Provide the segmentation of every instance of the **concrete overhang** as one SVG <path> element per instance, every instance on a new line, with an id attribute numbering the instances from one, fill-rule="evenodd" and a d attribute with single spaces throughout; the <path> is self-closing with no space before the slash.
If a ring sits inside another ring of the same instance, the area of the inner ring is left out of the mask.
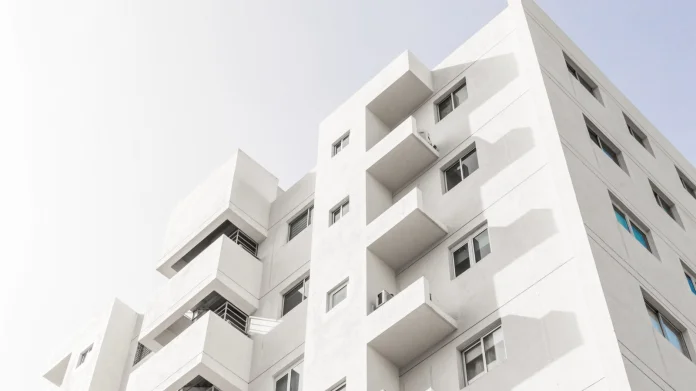
<path id="1" fill-rule="evenodd" d="M 427 280 L 423 276 L 370 314 L 367 318 L 367 344 L 373 348 L 397 367 L 401 368 L 421 355 L 457 328 L 455 320 L 439 308 L 431 299 Z"/>
<path id="2" fill-rule="evenodd" d="M 57 386 L 61 386 L 63 382 L 71 357 L 71 352 L 61 359 L 42 376 L 49 381 Z"/>
<path id="3" fill-rule="evenodd" d="M 367 249 L 395 270 L 399 270 L 447 234 L 447 228 L 429 215 L 423 208 L 421 189 L 415 188 L 374 220 L 367 227 Z"/>
<path id="4" fill-rule="evenodd" d="M 439 152 L 419 134 L 415 118 L 409 117 L 387 135 L 368 151 L 367 163 L 367 172 L 370 174 L 392 192 L 399 190 L 431 164 L 439 158 Z"/>

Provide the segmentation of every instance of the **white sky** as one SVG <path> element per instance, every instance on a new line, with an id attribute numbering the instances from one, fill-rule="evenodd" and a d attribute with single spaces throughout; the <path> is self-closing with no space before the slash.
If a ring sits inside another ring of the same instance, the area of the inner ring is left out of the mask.
<path id="1" fill-rule="evenodd" d="M 3 389 L 52 390 L 40 375 L 88 319 L 100 312 L 115 295 L 140 311 L 164 280 L 153 268 L 160 254 L 167 217 L 174 205 L 239 147 L 279 177 L 286 188 L 314 166 L 318 123 L 403 50 L 410 49 L 431 68 L 505 7 L 505 0 L 460 0 L 434 1 L 386 0 L 199 1 L 5 0 L 0 3 L 0 174 L 4 185 L 0 197 L 0 232 L 4 249 L 0 277 L 0 349 L 2 353 Z M 693 162 L 696 149 L 693 127 L 695 50 L 691 2 L 665 7 L 651 0 L 604 0 L 568 1 L 538 0 L 540 4 L 619 87 Z"/>

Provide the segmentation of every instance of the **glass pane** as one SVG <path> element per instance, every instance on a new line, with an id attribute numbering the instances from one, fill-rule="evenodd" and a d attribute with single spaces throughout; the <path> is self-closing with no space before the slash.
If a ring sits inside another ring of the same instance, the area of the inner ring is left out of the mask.
<path id="1" fill-rule="evenodd" d="M 464 84 L 455 91 L 452 94 L 454 102 L 454 108 L 455 108 L 459 107 L 461 103 L 465 101 L 468 96 L 468 93 L 466 88 L 466 84 Z"/>
<path id="2" fill-rule="evenodd" d="M 618 222 L 628 231 L 630 231 L 628 224 L 628 223 L 624 214 L 614 207 L 615 214 Z"/>
<path id="3" fill-rule="evenodd" d="M 283 308 L 282 315 L 285 315 L 298 305 L 303 301 L 303 283 L 300 283 L 284 295 Z"/>
<path id="4" fill-rule="evenodd" d="M 300 390 L 299 386 L 300 382 L 300 374 L 293 369 L 290 374 L 291 378 L 290 385 L 290 391 L 298 391 Z"/>
<path id="5" fill-rule="evenodd" d="M 471 174 L 478 169 L 478 165 L 477 156 L 476 150 L 469 153 L 462 159 L 462 163 L 463 177 L 466 178 Z"/>
<path id="6" fill-rule="evenodd" d="M 332 294 L 331 301 L 331 308 L 335 307 L 338 304 L 346 298 L 347 294 L 347 285 L 344 285 L 344 286 L 340 288 Z"/>
<path id="7" fill-rule="evenodd" d="M 646 305 L 649 315 L 651 319 L 651 323 L 656 330 L 662 335 L 662 331 L 658 315 L 657 314 L 652 308 Z"/>
<path id="8" fill-rule="evenodd" d="M 694 279 L 693 281 L 692 277 L 687 274 L 684 275 L 686 276 L 691 292 L 692 290 L 692 293 L 696 294 L 696 286 L 694 283 Z"/>
<path id="9" fill-rule="evenodd" d="M 304 282 L 304 296 L 305 300 L 308 296 L 309 294 L 309 277 L 307 277 Z"/>
<path id="10" fill-rule="evenodd" d="M 478 262 L 491 252 L 488 234 L 487 229 L 475 237 L 473 241 L 475 258 L 475 261 Z"/>
<path id="11" fill-rule="evenodd" d="M 339 151 L 340 153 L 341 147 L 341 143 L 339 142 L 338 144 L 334 145 L 333 150 L 333 155 L 336 155 Z"/>
<path id="12" fill-rule="evenodd" d="M 577 77 L 582 86 L 589 92 L 594 95 L 594 89 L 588 81 L 583 77 L 579 74 L 577 74 Z"/>
<path id="13" fill-rule="evenodd" d="M 342 214 L 345 215 L 348 213 L 349 209 L 349 202 L 347 202 L 341 207 L 342 211 Z"/>
<path id="14" fill-rule="evenodd" d="M 617 165 L 620 165 L 617 153 L 613 150 L 607 145 L 603 143 L 602 148 L 606 155 L 612 159 Z"/>
<path id="15" fill-rule="evenodd" d="M 664 333 L 665 337 L 669 342 L 683 353 L 683 354 L 688 355 L 688 352 L 684 343 L 681 331 L 680 331 L 673 325 L 668 321 L 663 319 Z"/>
<path id="16" fill-rule="evenodd" d="M 339 208 L 333 212 L 332 213 L 332 222 L 334 223 L 340 220 L 341 214 L 341 208 Z"/>
<path id="17" fill-rule="evenodd" d="M 456 250 L 453 254 L 454 264 L 454 269 L 455 277 L 458 276 L 470 268 L 471 264 L 470 263 L 468 244 L 465 245 Z"/>
<path id="18" fill-rule="evenodd" d="M 451 98 L 449 96 L 448 98 L 444 100 L 438 104 L 439 116 L 440 120 L 444 119 L 447 115 L 453 111 L 452 102 Z"/>
<path id="19" fill-rule="evenodd" d="M 589 135 L 592 141 L 598 146 L 600 146 L 600 143 L 599 138 L 595 132 L 588 128 Z"/>
<path id="20" fill-rule="evenodd" d="M 288 391 L 288 376 L 287 374 L 282 377 L 276 381 L 276 384 L 275 391 Z"/>
<path id="21" fill-rule="evenodd" d="M 650 248 L 646 234 L 640 229 L 633 224 L 631 224 L 634 236 L 646 249 L 650 251 Z"/>
<path id="22" fill-rule="evenodd" d="M 343 148 L 344 148 L 349 145 L 349 135 L 345 135 L 347 136 L 344 138 L 342 142 L 343 146 Z"/>
<path id="23" fill-rule="evenodd" d="M 567 67 L 567 68 L 569 72 L 573 77 L 577 78 L 577 73 L 573 67 L 570 64 L 566 63 Z"/>
<path id="24" fill-rule="evenodd" d="M 479 375 L 484 372 L 484 365 L 483 356 L 481 350 L 481 344 L 477 343 L 474 347 L 464 353 L 464 357 L 466 376 L 468 382 L 470 382 Z"/>
<path id="25" fill-rule="evenodd" d="M 462 181 L 461 171 L 459 161 L 457 163 L 445 171 L 446 187 L 448 191 Z"/>
<path id="26" fill-rule="evenodd" d="M 501 327 L 484 338 L 484 346 L 486 363 L 489 370 L 501 362 L 505 357 L 505 346 Z"/>

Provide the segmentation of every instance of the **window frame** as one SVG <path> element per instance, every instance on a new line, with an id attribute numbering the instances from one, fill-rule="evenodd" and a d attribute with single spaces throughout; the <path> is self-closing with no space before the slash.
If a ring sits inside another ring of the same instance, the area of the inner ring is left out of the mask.
<path id="1" fill-rule="evenodd" d="M 312 225 L 312 221 L 314 216 L 314 205 L 312 204 L 307 208 L 300 213 L 289 222 L 288 223 L 288 236 L 287 241 L 290 241 L 296 237 L 306 229 Z M 292 235 L 293 229 L 293 225 L 299 222 L 303 219 L 306 214 L 307 216 L 307 222 L 305 226 L 298 232 L 294 236 Z"/>
<path id="2" fill-rule="evenodd" d="M 665 328 L 668 326 L 674 331 L 679 340 L 680 346 L 678 349 L 690 360 L 691 360 L 690 352 L 684 336 L 684 328 L 676 326 L 675 322 L 671 321 L 664 316 L 662 312 L 646 300 L 644 300 L 648 312 L 655 314 L 658 319 L 658 323 L 660 326 L 660 330 L 658 330 L 668 343 L 676 348 L 669 340 L 666 335 Z M 655 326 L 650 320 L 653 329 L 657 330 Z"/>
<path id="3" fill-rule="evenodd" d="M 623 114 L 624 120 L 629 133 L 638 143 L 652 155 L 654 156 L 654 154 L 648 138 L 644 131 L 632 120 L 624 113 Z"/>
<path id="4" fill-rule="evenodd" d="M 644 248 L 657 257 L 657 253 L 653 250 L 654 244 L 651 239 L 650 230 L 641 222 L 637 218 L 633 217 L 632 213 L 627 213 L 627 209 L 623 207 L 617 202 L 612 195 L 612 205 L 614 212 L 614 217 L 624 230 L 625 228 L 634 238 Z M 637 237 L 634 230 L 638 230 L 645 238 L 646 245 L 643 245 Z M 618 221 L 617 213 L 621 215 L 628 225 L 625 225 Z"/>
<path id="5" fill-rule="evenodd" d="M 478 151 L 476 146 L 477 145 L 473 144 L 468 147 L 456 158 L 448 163 L 444 167 L 441 171 L 444 179 L 444 194 L 450 191 L 465 180 L 467 178 L 477 171 L 480 167 L 478 156 Z M 468 173 L 468 175 L 464 176 L 463 164 L 464 160 L 470 157 L 472 155 L 474 155 L 476 160 L 476 169 Z M 460 177 L 460 181 L 450 187 L 449 185 L 447 173 L 451 170 L 459 167 Z"/>
<path id="6" fill-rule="evenodd" d="M 340 283 L 330 290 L 327 294 L 327 312 L 328 312 L 335 308 L 343 302 L 348 299 L 348 289 L 349 279 L 345 279 Z M 337 302 L 334 301 L 335 295 L 345 287 L 345 297 Z"/>
<path id="7" fill-rule="evenodd" d="M 332 144 L 332 157 L 334 157 L 335 156 L 346 148 L 347 148 L 350 142 L 349 138 L 350 136 L 350 131 L 348 131 L 340 137 L 337 141 Z"/>
<path id="8" fill-rule="evenodd" d="M 468 97 L 468 94 L 466 78 L 465 78 L 455 84 L 448 92 L 444 94 L 434 103 L 436 115 L 436 122 L 440 122 L 449 115 L 462 105 L 462 102 L 456 103 L 455 98 L 455 94 L 456 94 L 463 89 L 465 89 L 467 93 L 465 99 L 465 101 Z M 451 111 L 450 111 L 442 117 L 440 107 L 445 101 L 449 101 L 452 107 Z"/>
<path id="9" fill-rule="evenodd" d="M 449 254 L 451 269 L 451 279 L 455 279 L 474 267 L 474 265 L 484 260 L 487 256 L 491 254 L 493 248 L 490 233 L 488 227 L 487 222 L 485 222 L 476 228 L 463 237 L 449 248 Z M 456 273 L 455 252 L 466 246 L 468 251 L 470 266 L 464 271 L 459 274 Z M 478 260 L 476 260 L 476 257 L 474 245 L 474 240 L 485 231 L 487 234 L 488 240 L 489 252 Z"/>
<path id="10" fill-rule="evenodd" d="M 330 220 L 330 225 L 334 225 L 336 223 L 341 220 L 342 217 L 349 213 L 350 207 L 350 201 L 348 197 L 342 201 L 336 206 L 330 210 L 329 218 Z M 340 212 L 337 215 L 336 212 Z"/>
<path id="11" fill-rule="evenodd" d="M 656 186 L 652 180 L 648 179 L 654 199 L 661 210 L 669 216 L 669 217 L 683 228 L 682 221 L 675 203 L 658 187 Z"/>
<path id="12" fill-rule="evenodd" d="M 685 189 L 687 193 L 691 195 L 695 200 L 696 198 L 696 185 L 694 185 L 694 182 L 689 179 L 680 169 L 675 166 L 678 175 L 683 188 Z"/>
<path id="13" fill-rule="evenodd" d="M 335 386 L 330 388 L 328 391 L 346 391 L 347 389 L 347 382 L 344 380 L 340 382 Z"/>
<path id="14" fill-rule="evenodd" d="M 627 172 L 626 166 L 623 162 L 622 151 L 606 137 L 594 123 L 585 116 L 584 117 L 585 123 L 591 142 L 602 151 L 606 157 L 610 158 L 613 162 L 625 172 Z"/>
<path id="15" fill-rule="evenodd" d="M 303 302 L 308 299 L 309 293 L 309 284 L 310 276 L 309 274 L 299 279 L 301 280 L 294 284 L 288 289 L 282 293 L 281 313 L 280 317 L 283 317 L 289 313 Z M 291 308 L 285 313 L 285 307 L 286 298 L 290 292 L 292 292 L 302 285 L 302 300 L 296 305 Z"/>
<path id="16" fill-rule="evenodd" d="M 86 362 L 89 355 L 92 352 L 93 348 L 93 344 L 91 344 L 86 348 L 79 354 L 76 366 L 76 368 L 78 368 Z"/>
<path id="17" fill-rule="evenodd" d="M 302 382 L 301 382 L 303 374 L 303 370 L 298 371 L 294 370 L 299 367 L 303 367 L 303 359 L 302 361 L 297 362 L 281 372 L 274 377 L 274 391 L 277 391 L 278 383 L 284 376 L 288 376 L 288 380 L 286 390 L 279 390 L 282 391 L 291 391 L 292 382 L 292 372 L 297 373 L 300 380 L 298 384 L 298 388 L 296 391 L 302 391 Z"/>
<path id="18" fill-rule="evenodd" d="M 463 374 L 464 386 L 468 386 L 485 375 L 490 372 L 493 368 L 488 369 L 490 364 L 486 360 L 485 339 L 490 336 L 495 332 L 499 330 L 503 335 L 503 349 L 505 356 L 495 361 L 502 361 L 493 367 L 500 365 L 503 361 L 507 359 L 507 347 L 505 343 L 505 336 L 502 329 L 502 325 L 498 324 L 497 326 L 486 332 L 469 344 L 459 352 L 460 356 L 462 370 Z M 466 354 L 477 346 L 481 349 L 484 367 L 482 372 L 470 379 L 469 380 L 466 365 Z"/>
<path id="19" fill-rule="evenodd" d="M 695 295 L 696 295 L 696 276 L 688 270 L 684 268 L 684 273 L 687 280 L 687 283 L 689 286 L 690 291 Z"/>
<path id="20" fill-rule="evenodd" d="M 602 104 L 603 104 L 598 84 L 594 80 L 564 52 L 563 54 L 566 65 L 566 68 L 568 72 L 577 82 L 581 84 L 583 88 Z"/>

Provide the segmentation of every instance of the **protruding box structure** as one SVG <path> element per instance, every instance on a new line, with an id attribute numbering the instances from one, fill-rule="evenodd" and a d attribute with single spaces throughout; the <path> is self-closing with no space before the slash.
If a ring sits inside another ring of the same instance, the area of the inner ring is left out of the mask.
<path id="1" fill-rule="evenodd" d="M 399 270 L 409 262 L 447 234 L 447 228 L 430 216 L 424 208 L 420 189 L 415 188 L 402 198 L 369 224 L 367 228 L 367 237 L 368 249 L 395 270 Z"/>
<path id="2" fill-rule="evenodd" d="M 370 346 L 394 364 L 398 368 L 402 367 L 423 353 L 457 328 L 455 320 L 445 313 L 432 301 L 427 280 L 422 276 L 367 317 L 367 341 Z"/>

